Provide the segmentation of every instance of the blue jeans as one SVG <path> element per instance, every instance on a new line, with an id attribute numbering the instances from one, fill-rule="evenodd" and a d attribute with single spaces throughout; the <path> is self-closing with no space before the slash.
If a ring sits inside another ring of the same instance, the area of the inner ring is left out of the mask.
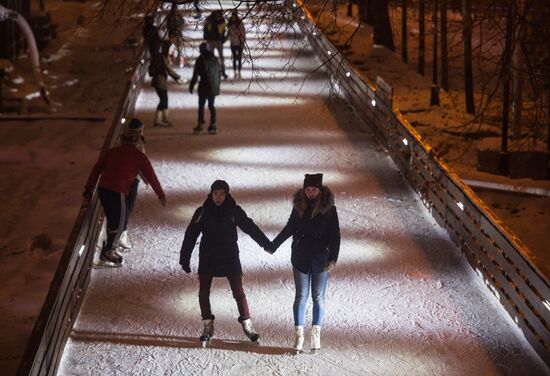
<path id="1" fill-rule="evenodd" d="M 312 274 L 303 273 L 293 267 L 293 269 L 296 291 L 295 299 L 293 307 L 294 321 L 295 326 L 303 326 L 305 322 L 305 315 L 309 296 L 310 286 L 311 286 L 313 305 L 313 325 L 317 325 L 321 326 L 323 322 L 325 314 L 325 294 L 329 277 L 329 272 L 324 272 Z"/>

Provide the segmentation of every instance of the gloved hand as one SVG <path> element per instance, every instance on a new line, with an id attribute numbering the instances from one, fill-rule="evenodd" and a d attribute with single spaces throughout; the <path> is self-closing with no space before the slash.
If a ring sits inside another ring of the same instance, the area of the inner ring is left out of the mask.
<path id="1" fill-rule="evenodd" d="M 193 94 L 193 87 L 191 86 L 189 86 L 189 93 L 192 94 Z"/>
<path id="2" fill-rule="evenodd" d="M 325 271 L 330 273 L 334 267 L 335 265 L 335 261 L 331 260 L 330 260 L 325 267 L 324 270 Z"/>
<path id="3" fill-rule="evenodd" d="M 189 274 L 191 271 L 189 263 L 185 263 L 187 264 L 181 264 L 182 269 L 187 273 Z"/>

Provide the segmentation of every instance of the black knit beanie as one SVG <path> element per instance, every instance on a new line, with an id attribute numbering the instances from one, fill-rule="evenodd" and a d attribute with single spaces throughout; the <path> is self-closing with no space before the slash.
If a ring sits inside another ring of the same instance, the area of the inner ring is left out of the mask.
<path id="1" fill-rule="evenodd" d="M 319 173 L 315 174 L 305 174 L 303 188 L 310 187 L 316 187 L 319 189 L 323 188 L 322 187 L 322 183 L 323 175 L 322 173 Z"/>
<path id="2" fill-rule="evenodd" d="M 215 190 L 223 189 L 227 195 L 229 192 L 229 186 L 227 182 L 223 180 L 216 180 L 211 186 L 211 192 L 213 192 Z"/>

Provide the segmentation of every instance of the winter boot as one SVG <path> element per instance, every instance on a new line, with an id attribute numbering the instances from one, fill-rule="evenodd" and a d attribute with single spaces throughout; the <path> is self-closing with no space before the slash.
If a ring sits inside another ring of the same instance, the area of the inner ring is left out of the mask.
<path id="1" fill-rule="evenodd" d="M 200 337 L 200 341 L 202 342 L 202 346 L 205 347 L 207 346 L 209 340 L 213 337 L 214 333 L 214 320 L 212 319 L 204 319 L 203 321 L 202 319 L 203 325 L 203 331 Z"/>
<path id="2" fill-rule="evenodd" d="M 252 342 L 256 342 L 260 338 L 260 334 L 256 333 L 252 325 L 251 319 L 245 319 L 247 320 L 243 320 L 241 324 L 242 324 L 243 330 L 246 335 Z"/>
<path id="3" fill-rule="evenodd" d="M 118 267 L 122 266 L 123 262 L 123 257 L 117 253 L 115 249 L 105 249 L 105 248 L 101 251 L 100 256 L 100 261 L 104 262 L 106 266 L 111 266 Z"/>
<path id="4" fill-rule="evenodd" d="M 310 346 L 312 352 L 316 353 L 321 348 L 320 339 L 321 326 L 317 325 L 313 325 L 311 329 L 310 336 L 311 343 Z"/>
<path id="5" fill-rule="evenodd" d="M 152 124 L 156 127 L 169 127 L 169 125 L 165 123 L 163 119 L 163 115 L 162 111 L 157 110 L 155 113 L 155 117 L 154 124 Z"/>
<path id="6" fill-rule="evenodd" d="M 129 239 L 127 230 L 123 231 L 119 239 L 118 244 L 119 247 L 122 248 L 122 251 L 129 251 L 132 247 L 132 246 Z"/>
<path id="7" fill-rule="evenodd" d="M 294 335 L 294 344 L 293 348 L 297 354 L 298 353 L 301 352 L 303 348 L 304 338 L 304 331 L 303 326 L 295 326 Z"/>
<path id="8" fill-rule="evenodd" d="M 201 123 L 197 124 L 197 126 L 193 128 L 193 132 L 196 134 L 202 133 L 202 132 L 204 129 L 204 123 Z"/>
<path id="9" fill-rule="evenodd" d="M 162 117 L 163 123 L 168 124 L 165 126 L 169 127 L 173 126 L 173 124 L 169 119 L 169 111 L 168 109 L 164 109 L 163 111 L 162 109 Z"/>
<path id="10" fill-rule="evenodd" d="M 208 128 L 208 133 L 211 134 L 217 134 L 217 128 L 215 123 L 211 123 Z"/>

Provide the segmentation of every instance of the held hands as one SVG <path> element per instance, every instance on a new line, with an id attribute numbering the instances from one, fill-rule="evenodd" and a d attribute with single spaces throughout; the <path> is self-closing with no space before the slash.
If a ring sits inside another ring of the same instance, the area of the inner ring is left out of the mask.
<path id="1" fill-rule="evenodd" d="M 186 272 L 188 275 L 191 271 L 189 262 L 185 264 L 181 264 L 182 270 Z"/>
<path id="2" fill-rule="evenodd" d="M 267 253 L 272 254 L 276 251 L 276 248 L 273 242 L 270 242 L 265 246 L 263 248 Z"/>
<path id="3" fill-rule="evenodd" d="M 324 270 L 325 271 L 330 273 L 334 267 L 335 265 L 335 261 L 331 260 L 330 260 L 325 267 Z"/>

